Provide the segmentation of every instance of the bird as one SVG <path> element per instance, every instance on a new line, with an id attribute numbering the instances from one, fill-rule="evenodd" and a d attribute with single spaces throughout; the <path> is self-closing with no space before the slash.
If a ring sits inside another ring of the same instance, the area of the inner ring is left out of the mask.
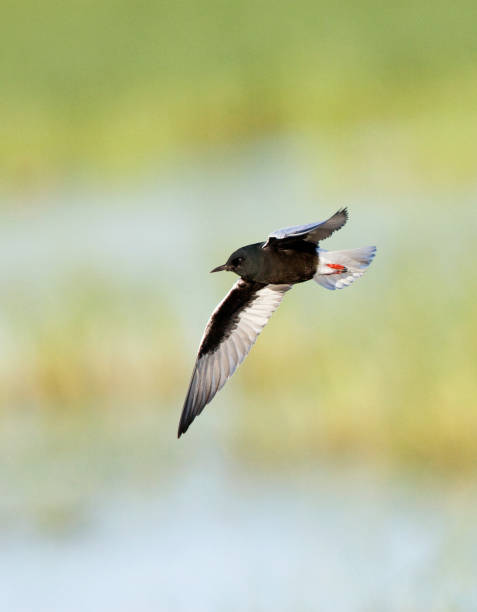
<path id="1" fill-rule="evenodd" d="M 246 357 L 258 336 L 286 294 L 293 285 L 311 280 L 330 290 L 346 288 L 363 275 L 376 253 L 376 246 L 370 246 L 347 250 L 330 251 L 320 248 L 319 244 L 345 225 L 349 216 L 347 208 L 342 208 L 325 221 L 289 227 L 272 232 L 265 241 L 244 246 L 233 252 L 224 264 L 215 268 L 210 272 L 231 271 L 240 277 L 225 297 L 214 310 L 206 326 L 199 348 L 178 428 L 178 438 L 187 431 L 193 421 L 233 374 Z"/>

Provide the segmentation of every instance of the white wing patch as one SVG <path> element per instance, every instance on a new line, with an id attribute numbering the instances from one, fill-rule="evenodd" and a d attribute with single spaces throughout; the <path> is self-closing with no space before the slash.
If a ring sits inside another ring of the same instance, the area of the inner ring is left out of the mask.
<path id="1" fill-rule="evenodd" d="M 318 248 L 317 251 L 319 257 L 319 261 L 316 274 L 313 278 L 318 284 L 330 290 L 341 289 L 351 285 L 357 279 L 363 275 L 374 257 L 376 252 L 376 247 L 372 246 L 355 249 L 339 251 L 329 251 Z M 338 271 L 329 265 L 334 266 L 339 265 L 344 267 L 346 271 Z"/>
<path id="2" fill-rule="evenodd" d="M 194 415 L 199 414 L 232 375 L 248 354 L 260 333 L 281 302 L 286 291 L 290 290 L 290 285 L 270 285 L 258 290 L 251 303 L 238 313 L 238 320 L 233 330 L 219 345 L 214 351 L 206 353 L 198 358 L 194 370 L 189 390 L 187 404 Z M 210 319 L 203 337 L 204 341 L 214 315 L 221 307 L 226 298 L 218 305 Z M 232 288 L 232 292 L 243 281 L 239 280 Z"/>

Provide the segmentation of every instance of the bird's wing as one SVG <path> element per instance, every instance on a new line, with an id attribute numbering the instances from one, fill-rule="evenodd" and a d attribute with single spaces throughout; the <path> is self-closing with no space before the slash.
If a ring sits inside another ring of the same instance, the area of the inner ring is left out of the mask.
<path id="1" fill-rule="evenodd" d="M 274 231 L 269 235 L 264 247 L 271 245 L 280 248 L 286 248 L 294 242 L 299 240 L 319 244 L 317 243 L 331 236 L 333 232 L 343 227 L 348 218 L 348 210 L 345 208 L 339 210 L 331 217 L 327 220 L 322 222 L 305 225 L 289 227 Z"/>
<path id="2" fill-rule="evenodd" d="M 212 314 L 208 322 L 201 342 L 179 425 L 178 437 L 185 433 L 192 422 L 232 375 L 245 358 L 274 311 L 279 305 L 285 293 L 292 286 L 285 284 L 279 285 L 256 283 L 239 279 Z"/>

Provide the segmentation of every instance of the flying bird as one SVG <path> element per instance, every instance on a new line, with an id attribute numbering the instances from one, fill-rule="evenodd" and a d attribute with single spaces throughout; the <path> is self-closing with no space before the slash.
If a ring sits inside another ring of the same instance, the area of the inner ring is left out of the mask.
<path id="1" fill-rule="evenodd" d="M 320 248 L 319 243 L 343 227 L 348 218 L 348 210 L 344 208 L 339 210 L 326 221 L 281 229 L 270 234 L 266 241 L 244 246 L 232 253 L 226 263 L 215 268 L 210 272 L 231 271 L 241 277 L 211 315 L 201 341 L 179 424 L 178 437 L 185 433 L 193 421 L 232 375 L 245 358 L 272 314 L 278 307 L 287 291 L 295 284 L 311 280 L 328 289 L 334 290 L 346 287 L 362 276 L 374 257 L 376 250 L 375 246 L 364 247 L 350 250 L 328 251 Z"/>

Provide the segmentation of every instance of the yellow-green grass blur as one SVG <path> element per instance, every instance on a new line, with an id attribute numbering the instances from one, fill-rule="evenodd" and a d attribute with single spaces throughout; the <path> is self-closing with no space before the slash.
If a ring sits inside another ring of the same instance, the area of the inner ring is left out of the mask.
<path id="1" fill-rule="evenodd" d="M 312 145 L 326 143 L 330 190 L 337 181 L 366 176 L 370 165 L 379 159 L 381 172 L 373 179 L 383 185 L 393 178 L 396 185 L 419 184 L 454 188 L 474 179 L 477 152 L 477 9 L 473 1 L 381 3 L 374 0 L 329 2 L 302 0 L 295 2 L 256 1 L 144 2 L 74 0 L 65 4 L 54 0 L 3 3 L 0 25 L 0 175 L 4 187 L 22 189 L 53 184 L 69 174 L 113 179 L 148 172 L 157 161 L 172 160 L 185 149 L 244 141 L 287 130 L 304 135 Z"/>
<path id="2" fill-rule="evenodd" d="M 477 285 L 470 263 L 445 266 L 438 280 L 431 261 L 438 250 L 427 244 L 428 256 L 402 238 L 399 265 L 387 259 L 383 244 L 369 273 L 352 288 L 337 293 L 327 292 L 311 283 L 297 287 L 287 297 L 238 373 L 195 423 L 186 438 L 200 436 L 214 420 L 226 425 L 216 439 L 225 438 L 243 460 L 289 464 L 327 456 L 342 461 L 360 459 L 383 465 L 401 464 L 457 474 L 477 467 L 477 426 L 475 365 L 477 361 Z M 110 437 L 147 423 L 144 434 L 154 446 L 158 437 L 172 441 L 205 317 L 233 280 L 228 274 L 219 287 L 202 262 L 194 272 L 202 277 L 204 296 L 191 334 L 184 319 L 173 307 L 168 291 L 189 302 L 185 311 L 191 315 L 196 298 L 184 289 L 184 278 L 177 280 L 181 287 L 160 287 L 161 270 L 150 282 L 151 288 L 126 282 L 120 287 L 97 275 L 77 275 L 52 289 L 52 295 L 32 305 L 33 298 L 13 289 L 3 304 L 3 345 L 0 373 L 2 417 L 24 437 L 20 452 L 31 435 L 39 435 L 31 426 L 22 432 L 21 428 L 33 415 L 43 426 L 87 429 L 113 426 Z M 16 440 L 11 452 L 17 454 Z"/>

